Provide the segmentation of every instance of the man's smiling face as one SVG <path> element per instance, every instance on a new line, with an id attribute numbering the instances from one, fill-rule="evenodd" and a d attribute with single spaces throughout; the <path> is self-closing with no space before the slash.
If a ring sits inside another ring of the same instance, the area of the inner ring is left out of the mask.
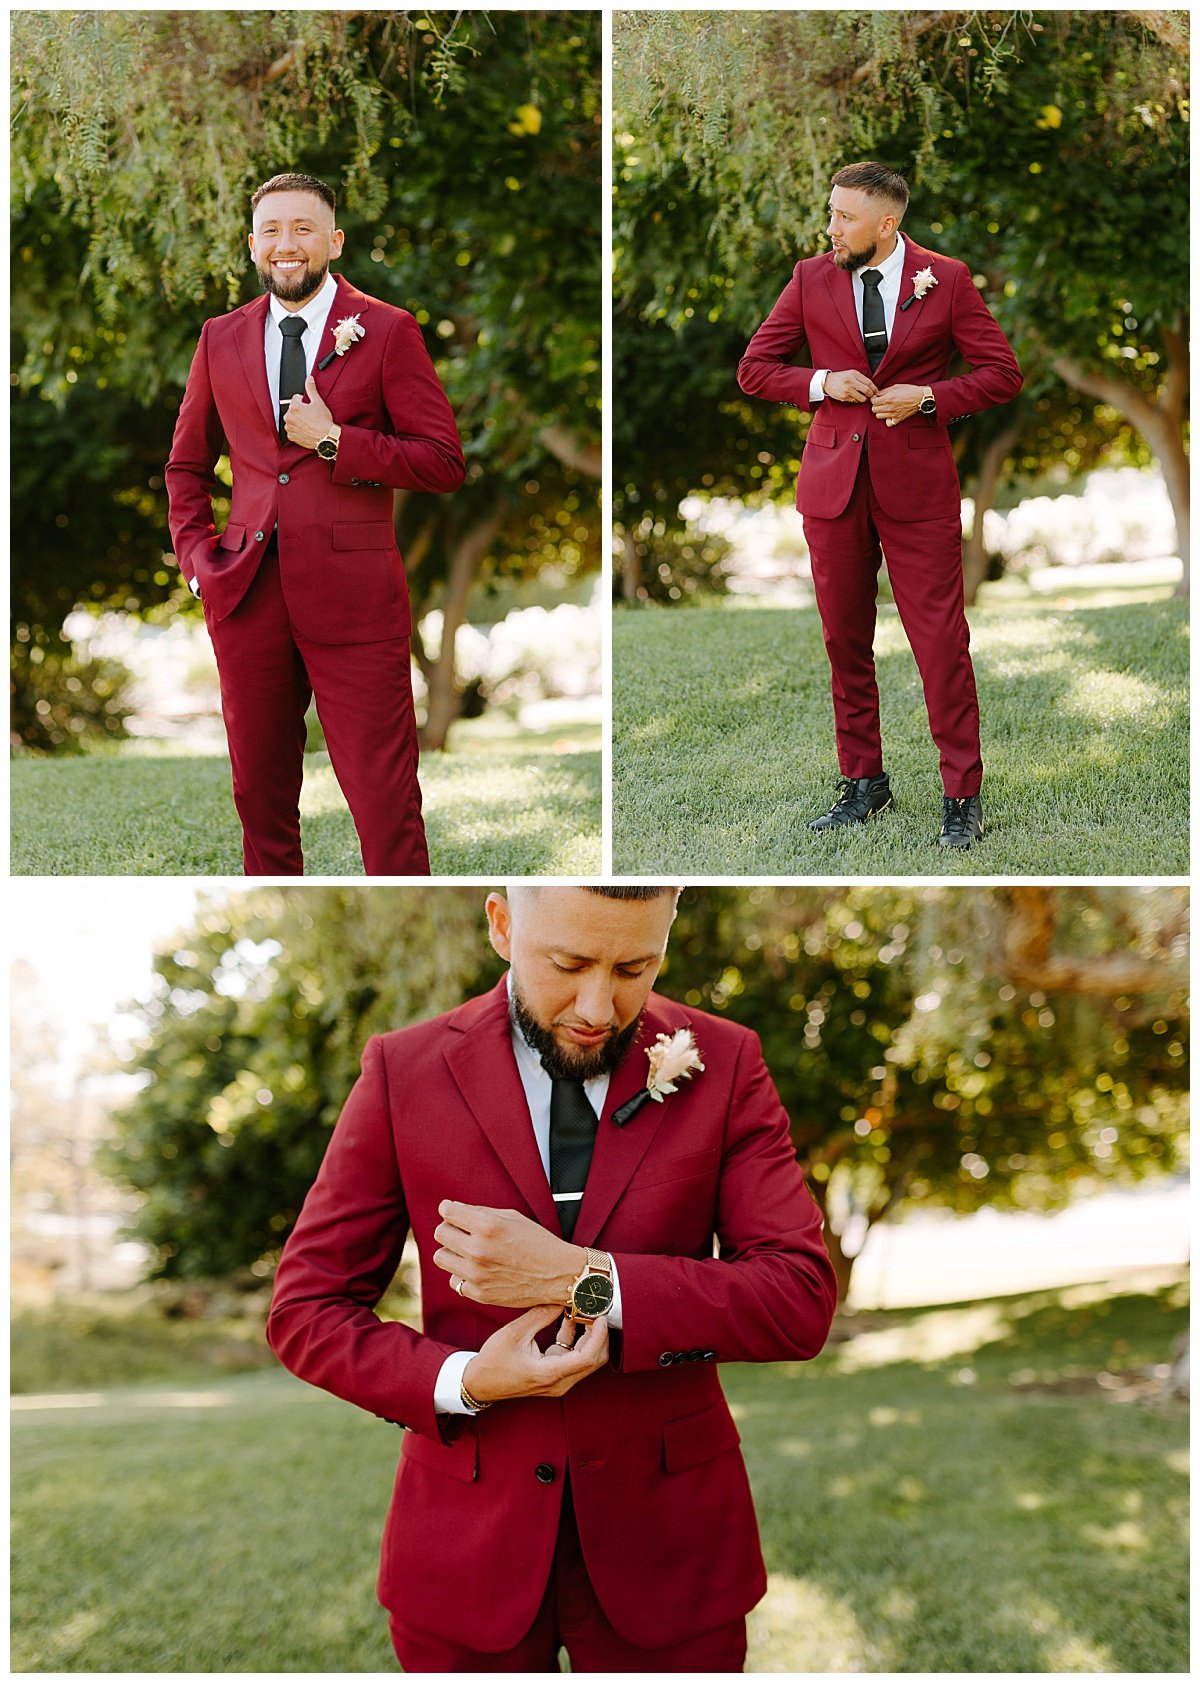
<path id="1" fill-rule="evenodd" d="M 317 194 L 301 191 L 279 191 L 266 194 L 256 207 L 249 245 L 262 285 L 289 308 L 297 308 L 314 296 L 324 282 L 331 261 L 340 255 L 344 239 L 343 231 L 334 227 L 334 212 Z"/>

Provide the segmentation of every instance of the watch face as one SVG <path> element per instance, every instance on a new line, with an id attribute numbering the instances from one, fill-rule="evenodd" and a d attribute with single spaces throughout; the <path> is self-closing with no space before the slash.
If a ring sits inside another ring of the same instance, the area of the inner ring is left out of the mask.
<path id="1" fill-rule="evenodd" d="M 316 447 L 317 454 L 322 458 L 327 460 L 336 458 L 337 452 L 337 445 L 334 440 L 323 440 L 319 441 Z"/>
<path id="2" fill-rule="evenodd" d="M 573 1303 L 576 1313 L 585 1317 L 594 1318 L 606 1313 L 613 1303 L 613 1288 L 611 1280 L 603 1275 L 588 1275 L 576 1285 L 573 1295 Z"/>

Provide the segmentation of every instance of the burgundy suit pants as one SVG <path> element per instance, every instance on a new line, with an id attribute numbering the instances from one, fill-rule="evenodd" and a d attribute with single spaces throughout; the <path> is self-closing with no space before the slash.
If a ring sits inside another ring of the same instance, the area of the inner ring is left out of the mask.
<path id="1" fill-rule="evenodd" d="M 245 597 L 230 615 L 216 622 L 205 612 L 219 672 L 223 715 L 231 760 L 234 798 L 243 829 L 245 875 L 303 875 L 299 809 L 308 704 L 314 696 L 334 771 L 348 803 L 358 834 L 367 875 L 430 875 L 418 779 L 418 749 L 411 681 L 409 638 L 395 638 L 353 645 L 325 645 L 301 637 L 292 626 L 281 584 L 277 548 L 271 544 Z"/>
<path id="2" fill-rule="evenodd" d="M 802 518 L 830 666 L 836 737 L 841 775 L 855 779 L 878 775 L 884 768 L 873 645 L 876 619 L 877 578 L 882 553 L 886 558 L 893 595 L 922 679 L 930 731 L 939 752 L 944 793 L 957 799 L 978 794 L 982 776 L 978 704 L 964 606 L 959 510 L 913 522 L 893 521 L 881 508 L 872 488 L 864 447 L 849 505 L 834 519 Z"/>
<path id="3" fill-rule="evenodd" d="M 747 1648 L 745 1618 L 697 1635 L 680 1644 L 658 1649 L 635 1648 L 616 1633 L 604 1614 L 588 1579 L 568 1488 L 564 1495 L 555 1553 L 549 1583 L 531 1629 L 515 1647 L 495 1654 L 472 1649 L 412 1629 L 392 1614 L 390 1621 L 392 1640 L 402 1670 L 413 1673 L 480 1672 L 559 1672 L 559 1647 L 566 1647 L 573 1672 L 742 1672 Z M 636 1508 L 631 1511 L 630 1524 L 636 1524 Z"/>

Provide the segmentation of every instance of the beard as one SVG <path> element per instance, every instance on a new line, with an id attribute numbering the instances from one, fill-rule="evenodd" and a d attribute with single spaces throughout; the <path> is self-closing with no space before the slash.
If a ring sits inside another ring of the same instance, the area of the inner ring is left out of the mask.
<path id="1" fill-rule="evenodd" d="M 836 266 L 841 270 L 852 273 L 871 264 L 876 255 L 878 241 L 873 241 L 870 246 L 859 252 L 845 250 L 839 253 L 834 253 Z"/>
<path id="2" fill-rule="evenodd" d="M 567 1079 L 585 1082 L 606 1074 L 610 1075 L 618 1068 L 637 1034 L 641 1019 L 641 1012 L 623 1029 L 613 1029 L 605 1042 L 597 1047 L 564 1048 L 556 1040 L 552 1030 L 539 1022 L 522 998 L 513 974 L 510 1001 L 510 1019 L 517 1027 L 528 1045 L 539 1054 L 544 1070 L 552 1080 Z"/>
<path id="3" fill-rule="evenodd" d="M 284 279 L 276 275 L 269 264 L 264 267 L 256 264 L 256 271 L 265 289 L 285 303 L 303 303 L 314 295 L 322 286 L 329 271 L 328 261 L 317 271 L 306 262 L 304 267 Z"/>

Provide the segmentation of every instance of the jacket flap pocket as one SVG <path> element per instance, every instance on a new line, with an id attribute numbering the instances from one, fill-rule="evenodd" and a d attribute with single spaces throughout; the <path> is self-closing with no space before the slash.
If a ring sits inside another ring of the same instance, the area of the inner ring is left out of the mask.
<path id="1" fill-rule="evenodd" d="M 376 521 L 372 522 L 334 522 L 332 529 L 332 545 L 334 549 L 347 550 L 369 549 L 378 550 L 393 550 L 395 541 L 393 529 L 390 523 Z"/>
<path id="2" fill-rule="evenodd" d="M 473 1482 L 477 1476 L 478 1440 L 474 1431 L 465 1431 L 448 1444 L 421 1434 L 408 1431 L 403 1435 L 402 1456 L 434 1469 L 462 1482 Z"/>
<path id="3" fill-rule="evenodd" d="M 640 1191 L 649 1186 L 709 1174 L 716 1168 L 719 1154 L 715 1146 L 700 1151 L 647 1162 L 639 1173 L 636 1190 Z"/>
<path id="4" fill-rule="evenodd" d="M 804 440 L 804 444 L 813 444 L 823 447 L 835 447 L 837 436 L 836 429 L 823 424 L 812 423 L 809 428 Z"/>
<path id="5" fill-rule="evenodd" d="M 949 434 L 944 428 L 923 426 L 909 431 L 908 438 L 909 446 L 913 448 L 950 448 Z"/>
<path id="6" fill-rule="evenodd" d="M 675 1421 L 665 1422 L 663 1427 L 664 1467 L 667 1472 L 678 1472 L 704 1463 L 738 1446 L 741 1437 L 723 1399 L 711 1405 L 700 1412 Z"/>
<path id="7" fill-rule="evenodd" d="M 222 550 L 233 551 L 241 550 L 244 545 L 246 529 L 244 525 L 231 523 L 226 526 L 218 541 L 217 547 Z"/>

